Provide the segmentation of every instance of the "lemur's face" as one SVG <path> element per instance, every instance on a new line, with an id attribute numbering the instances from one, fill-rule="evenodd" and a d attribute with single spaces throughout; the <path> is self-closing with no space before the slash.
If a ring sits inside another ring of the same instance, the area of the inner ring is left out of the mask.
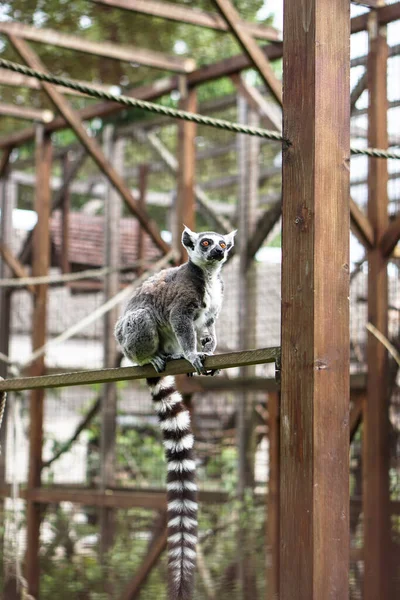
<path id="1" fill-rule="evenodd" d="M 187 251 L 192 262 L 198 266 L 203 267 L 221 266 L 227 259 L 228 253 L 234 244 L 234 238 L 236 234 L 236 230 L 224 236 L 214 232 L 204 232 L 198 234 L 185 227 L 182 237 L 182 242 Z"/>

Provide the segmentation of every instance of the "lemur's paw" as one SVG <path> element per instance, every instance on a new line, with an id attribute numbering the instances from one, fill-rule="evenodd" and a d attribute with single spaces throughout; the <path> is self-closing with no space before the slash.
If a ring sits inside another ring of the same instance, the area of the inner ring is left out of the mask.
<path id="1" fill-rule="evenodd" d="M 154 368 L 157 372 L 157 373 L 161 373 L 165 371 L 166 365 L 166 358 L 160 356 L 156 356 L 152 358 L 150 362 Z"/>
<path id="2" fill-rule="evenodd" d="M 215 348 L 215 339 L 209 336 L 206 336 L 200 340 L 200 342 L 204 352 L 210 355 L 212 354 Z"/>
<path id="3" fill-rule="evenodd" d="M 198 375 L 202 375 L 200 374 L 206 375 L 207 373 L 206 369 L 203 364 L 204 361 L 206 357 L 206 353 L 197 353 L 186 357 L 188 361 L 192 364 L 196 371 Z"/>

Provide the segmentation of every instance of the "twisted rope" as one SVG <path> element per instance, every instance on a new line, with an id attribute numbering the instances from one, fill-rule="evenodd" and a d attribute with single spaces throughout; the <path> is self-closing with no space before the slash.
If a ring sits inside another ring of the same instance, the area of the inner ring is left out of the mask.
<path id="1" fill-rule="evenodd" d="M 207 116 L 167 107 L 157 104 L 122 95 L 116 95 L 108 92 L 97 90 L 90 86 L 82 84 L 70 79 L 63 78 L 40 72 L 25 66 L 2 59 L 0 59 L 0 67 L 8 69 L 46 82 L 51 84 L 60 85 L 73 89 L 94 97 L 122 104 L 126 106 L 140 108 L 147 111 L 197 123 L 200 124 L 238 133 L 243 133 L 282 142 L 283 138 L 280 133 L 260 128 L 247 126 L 221 119 L 217 119 Z"/>
<path id="2" fill-rule="evenodd" d="M 224 130 L 251 135 L 276 141 L 281 141 L 290 146 L 290 141 L 284 139 L 281 133 L 261 128 L 248 126 L 222 119 L 213 118 L 208 116 L 168 107 L 127 96 L 103 91 L 70 79 L 56 76 L 38 71 L 29 67 L 0 58 L 0 67 L 52 84 L 63 86 L 97 98 L 125 105 L 125 106 L 139 108 L 150 112 L 188 121 Z M 351 146 L 350 151 L 352 155 L 360 155 L 377 158 L 392 159 L 400 159 L 400 152 L 390 151 L 374 148 L 359 148 Z"/>

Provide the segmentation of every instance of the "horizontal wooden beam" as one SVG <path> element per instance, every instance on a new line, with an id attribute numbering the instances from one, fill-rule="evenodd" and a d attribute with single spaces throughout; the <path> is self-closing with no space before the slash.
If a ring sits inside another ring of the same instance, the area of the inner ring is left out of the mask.
<path id="1" fill-rule="evenodd" d="M 20 490 L 19 497 L 23 499 L 28 499 L 41 504 L 47 504 L 63 502 L 69 502 L 87 506 L 94 506 L 110 508 L 125 508 L 140 507 L 152 510 L 164 510 L 166 506 L 166 489 L 156 489 L 108 488 L 104 491 L 66 485 L 58 485 L 45 488 L 35 488 L 29 492 L 25 487 Z M 229 493 L 222 491 L 199 491 L 199 501 L 206 503 L 224 503 L 229 499 Z M 11 486 L 7 485 L 0 488 L 0 498 L 11 497 L 12 493 Z"/>
<path id="2" fill-rule="evenodd" d="M 400 239 L 400 213 L 398 213 L 388 226 L 380 241 L 380 245 L 381 251 L 384 257 L 388 259 L 392 254 L 397 244 Z"/>
<path id="3" fill-rule="evenodd" d="M 379 25 L 385 25 L 396 20 L 400 19 L 400 2 L 396 2 L 396 3 L 388 5 L 378 7 L 376 10 Z M 357 33 L 368 30 L 368 25 L 369 13 L 367 12 L 351 19 L 351 34 Z"/>
<path id="4" fill-rule="evenodd" d="M 368 218 L 362 210 L 358 206 L 356 202 L 352 199 L 350 199 L 350 222 L 352 231 L 359 241 L 363 244 L 365 248 L 372 248 L 375 242 L 374 236 L 374 232 L 371 224 Z"/>
<path id="5" fill-rule="evenodd" d="M 21 106 L 14 104 L 9 104 L 0 102 L 0 116 L 6 116 L 24 120 L 37 121 L 43 123 L 48 123 L 52 121 L 54 117 L 54 113 L 49 110 L 38 109 Z"/>
<path id="6" fill-rule="evenodd" d="M 178 22 L 193 25 L 224 32 L 230 31 L 226 23 L 219 14 L 204 11 L 198 8 L 191 8 L 174 3 L 155 0 L 91 0 L 99 4 L 105 5 L 122 9 L 129 11 Z M 282 38 L 278 30 L 271 26 L 257 23 L 243 22 L 242 24 L 249 34 L 258 39 L 270 41 L 278 41 Z"/>
<path id="7" fill-rule="evenodd" d="M 41 90 L 41 84 L 38 79 L 4 69 L 5 68 L 0 68 L 0 85 L 4 85 L 14 87 L 22 87 L 34 90 Z M 91 82 L 75 79 L 75 81 L 83 85 L 89 85 L 98 90 L 111 93 L 114 86 Z M 66 95 L 82 96 L 87 97 L 87 94 L 61 86 L 56 86 L 56 89 L 60 92 Z"/>
<path id="8" fill-rule="evenodd" d="M 0 390 L 6 391 L 81 385 L 93 383 L 103 383 L 124 380 L 133 380 L 159 376 L 151 365 L 141 367 L 129 367 L 109 369 L 103 369 L 34 377 L 24 377 L 0 381 Z M 206 370 L 213 370 L 275 362 L 280 353 L 279 347 L 261 349 L 215 355 L 207 357 L 204 363 Z M 189 361 L 182 359 L 168 362 L 163 376 L 180 374 L 193 373 L 195 370 Z"/>
<path id="9" fill-rule="evenodd" d="M 96 42 L 79 37 L 49 29 L 41 28 L 36 28 L 32 26 L 14 22 L 0 22 L 0 33 L 8 35 L 14 35 L 23 39 L 77 51 L 88 54 L 123 61 L 121 62 L 136 63 L 146 66 L 179 73 L 188 73 L 194 70 L 195 66 L 195 62 L 193 59 L 168 56 L 162 53 L 151 50 L 137 48 L 133 46 L 125 46 L 105 41 L 100 42 Z"/>

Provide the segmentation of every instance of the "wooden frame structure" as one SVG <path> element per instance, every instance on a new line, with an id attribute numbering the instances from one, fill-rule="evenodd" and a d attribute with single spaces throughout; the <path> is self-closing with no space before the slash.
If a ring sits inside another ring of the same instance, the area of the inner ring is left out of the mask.
<path id="1" fill-rule="evenodd" d="M 349 147 L 350 113 L 366 86 L 370 94 L 368 142 L 371 147 L 388 148 L 386 74 L 388 51 L 384 26 L 400 17 L 400 2 L 385 6 L 374 0 L 365 0 L 371 11 L 349 20 L 349 0 L 286 0 L 283 45 L 275 29 L 243 22 L 229 0 L 214 0 L 217 13 L 208 13 L 162 1 L 93 0 L 97 3 L 232 33 L 245 53 L 197 69 L 193 61 L 113 44 L 96 45 L 75 37 L 17 24 L 0 24 L 0 28 L 28 66 L 46 70 L 26 40 L 32 40 L 175 71 L 176 75 L 130 91 L 132 96 L 143 99 L 156 99 L 179 88 L 182 108 L 196 112 L 196 89 L 200 84 L 225 76 L 232 77 L 239 93 L 269 126 L 278 129 L 281 125 L 258 90 L 250 87 L 239 75 L 249 67 L 257 69 L 274 99 L 282 105 L 281 85 L 270 64 L 283 56 L 284 72 L 283 119 L 283 154 L 282 353 L 280 394 L 274 382 L 243 375 L 234 385 L 240 390 L 249 385 L 270 393 L 272 495 L 269 499 L 270 525 L 267 532 L 273 559 L 268 571 L 268 600 L 316 600 L 348 598 L 349 534 L 348 443 L 359 423 L 363 420 L 363 501 L 365 536 L 363 555 L 365 571 L 364 600 L 390 600 L 388 569 L 390 545 L 388 465 L 387 358 L 385 349 L 370 335 L 368 339 L 368 382 L 351 388 L 359 400 L 350 418 L 348 289 L 349 281 L 349 226 L 366 249 L 369 263 L 368 319 L 385 335 L 388 321 L 387 286 L 387 262 L 400 238 L 400 216 L 388 223 L 386 161 L 370 158 L 368 215 L 349 196 Z M 0 138 L 0 184 L 7 178 L 11 150 L 35 139 L 38 182 L 35 204 L 40 220 L 24 249 L 33 248 L 33 275 L 47 275 L 49 264 L 49 228 L 52 150 L 50 133 L 70 127 L 111 185 L 164 255 L 169 249 L 145 209 L 147 166 L 140 168 L 140 191 L 132 194 L 110 156 L 87 133 L 82 122 L 98 117 L 105 119 L 122 109 L 112 102 L 98 103 L 74 112 L 65 97 L 67 89 L 0 72 L 0 83 L 43 88 L 59 114 L 50 120 L 49 114 L 0 106 L 0 113 L 41 122 L 29 128 Z M 45 386 L 72 385 L 73 376 L 44 376 L 44 356 L 32 364 L 29 381 L 21 378 L 0 384 L 0 389 L 31 389 L 30 468 L 26 492 L 28 544 L 26 571 L 29 593 L 39 598 L 39 537 L 41 505 L 64 500 L 101 506 L 106 523 L 113 508 L 135 506 L 164 508 L 162 494 L 112 490 L 113 430 L 106 428 L 115 417 L 115 406 L 103 409 L 103 457 L 105 462 L 102 490 L 41 489 L 43 405 L 43 390 Z M 157 149 L 163 167 L 177 173 L 178 191 L 175 214 L 174 250 L 179 253 L 179 228 L 182 220 L 193 229 L 196 199 L 223 230 L 230 226 L 228 217 L 211 207 L 205 190 L 195 183 L 194 125 L 183 121 L 179 126 L 178 162 L 145 128 L 140 133 Z M 282 211 L 279 197 L 267 212 L 260 215 L 241 250 L 244 273 Z M 370 52 L 361 62 L 367 69 L 353 91 L 349 105 L 349 34 L 369 30 Z M 46 286 L 27 284 L 35 299 L 33 349 L 45 343 Z M 81 160 L 65 166 L 63 183 L 52 205 L 64 205 L 64 259 L 68 248 L 68 192 L 80 165 Z M 164 532 L 122 597 L 133 598 L 166 545 Z M 23 266 L 8 250 L 6 237 L 2 230 L 0 275 L 6 275 L 4 264 L 20 279 L 27 275 Z M 254 354 L 242 353 L 241 357 L 231 355 L 209 358 L 209 367 L 254 364 Z M 85 382 L 115 381 L 129 377 L 126 370 L 116 369 L 88 375 Z M 200 389 L 218 389 L 218 382 L 184 382 L 188 394 Z M 8 315 L 10 294 L 0 288 L 1 314 Z M 182 361 L 168 365 L 171 373 L 186 373 L 189 369 Z M 2 499 L 10 493 L 4 482 L 4 466 L 0 463 Z M 116 348 L 108 348 L 105 367 L 112 365 Z M 222 497 L 202 495 L 199 501 L 223 501 Z M 257 361 L 266 362 L 269 352 L 259 351 Z M 147 369 L 139 369 L 133 377 L 146 377 Z M 7 354 L 7 344 L 2 340 L 0 351 Z M 261 47 L 255 39 L 271 42 Z M 110 295 L 116 294 L 115 280 Z M 275 349 L 269 358 L 278 358 Z M 2 328 L 7 320 L 0 316 Z M 82 373 L 74 382 L 82 382 Z"/>

